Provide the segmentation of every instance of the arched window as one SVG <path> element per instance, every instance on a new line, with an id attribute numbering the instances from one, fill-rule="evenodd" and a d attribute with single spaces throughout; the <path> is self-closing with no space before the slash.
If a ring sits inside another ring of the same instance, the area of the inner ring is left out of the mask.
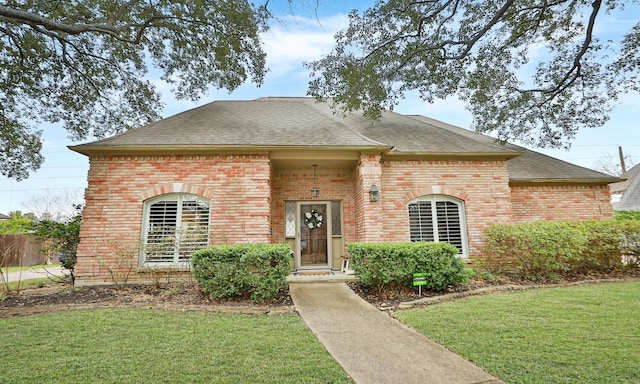
<path id="1" fill-rule="evenodd" d="M 142 260 L 142 264 L 159 264 L 163 265 L 187 262 L 194 251 L 208 246 L 209 230 L 209 201 L 196 195 L 188 194 L 167 194 L 146 201 L 144 207 L 144 216 Z"/>
<path id="2" fill-rule="evenodd" d="M 414 200 L 408 204 L 409 215 L 410 241 L 421 241 L 446 242 L 458 248 L 459 255 L 463 257 L 468 257 L 468 247 L 466 235 L 466 227 L 464 213 L 464 202 L 460 200 L 447 196 L 439 195 L 429 195 Z"/>

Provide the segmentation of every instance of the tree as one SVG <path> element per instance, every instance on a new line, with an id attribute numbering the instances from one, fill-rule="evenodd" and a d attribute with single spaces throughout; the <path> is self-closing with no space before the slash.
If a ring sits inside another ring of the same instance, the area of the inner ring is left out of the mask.
<path id="1" fill-rule="evenodd" d="M 622 176 L 623 172 L 621 163 L 619 157 L 615 157 L 610 154 L 605 154 L 602 158 L 597 160 L 593 168 L 611 175 L 618 176 Z M 630 169 L 636 164 L 632 156 L 628 155 L 623 155 L 626 170 Z"/>
<path id="2" fill-rule="evenodd" d="M 35 221 L 34 215 L 30 213 L 24 214 L 18 210 L 13 212 L 9 213 L 10 219 L 6 220 L 0 221 L 0 235 L 7 235 L 26 234 L 30 232 Z"/>
<path id="3" fill-rule="evenodd" d="M 378 118 L 384 109 L 392 109 L 406 92 L 417 90 L 421 98 L 428 102 L 456 95 L 465 102 L 474 117 L 473 128 L 483 132 L 495 132 L 501 140 L 516 140 L 532 146 L 567 147 L 579 128 L 603 126 L 620 92 L 640 90 L 640 83 L 637 74 L 640 63 L 640 24 L 636 23 L 620 41 L 609 41 L 607 36 L 596 34 L 596 24 L 608 13 L 621 10 L 639 1 L 595 0 L 424 0 L 379 0 L 373 7 L 361 13 L 352 11 L 348 29 L 337 33 L 335 49 L 319 60 L 306 64 L 312 71 L 309 93 L 319 99 L 332 97 L 334 104 L 346 113 L 363 108 L 367 117 Z"/>
<path id="4" fill-rule="evenodd" d="M 257 7 L 245 0 L 63 0 L 10 0 L 0 4 L 0 148 L 0 174 L 19 180 L 27 178 L 31 170 L 36 170 L 43 163 L 41 132 L 36 125 L 43 122 L 61 122 L 72 139 L 99 138 L 145 124 L 158 118 L 161 107 L 160 96 L 153 84 L 144 78 L 150 66 L 157 68 L 162 74 L 162 79 L 172 84 L 177 98 L 196 100 L 211 86 L 233 90 L 248 79 L 259 85 L 265 74 L 265 57 L 258 34 L 265 27 L 269 14 L 265 6 Z"/>
<path id="5" fill-rule="evenodd" d="M 57 193 L 47 190 L 45 193 L 37 195 L 27 194 L 26 200 L 22 202 L 23 206 L 27 208 L 39 220 L 49 220 L 58 222 L 62 222 L 71 217 L 77 214 L 75 206 L 84 199 L 78 190 L 65 190 Z"/>
<path id="6" fill-rule="evenodd" d="M 60 254 L 60 259 L 62 266 L 70 271 L 72 280 L 75 279 L 74 271 L 77 260 L 77 250 L 80 240 L 79 234 L 82 221 L 82 205 L 75 205 L 74 208 L 77 214 L 63 222 L 59 222 L 48 220 L 43 220 L 34 224 L 33 228 L 36 235 L 46 240 L 52 241 L 46 252 L 56 252 Z"/>

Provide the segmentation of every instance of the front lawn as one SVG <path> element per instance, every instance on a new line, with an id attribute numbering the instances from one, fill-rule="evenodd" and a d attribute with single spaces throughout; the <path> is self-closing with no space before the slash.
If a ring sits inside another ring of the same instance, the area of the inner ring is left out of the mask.
<path id="1" fill-rule="evenodd" d="M 421 308 L 396 312 L 396 317 L 400 320 L 475 363 L 508 383 L 640 383 L 640 282 L 629 282 L 578 286 L 474 297 Z"/>
<path id="2" fill-rule="evenodd" d="M 62 313 L 0 320 L 4 350 L 0 367 L 0 382 L 5 383 L 255 383 L 351 383 L 350 379 L 308 329 L 300 318 L 294 315 L 250 315 L 162 312 L 149 310 L 105 309 L 101 310 L 67 311 Z"/>

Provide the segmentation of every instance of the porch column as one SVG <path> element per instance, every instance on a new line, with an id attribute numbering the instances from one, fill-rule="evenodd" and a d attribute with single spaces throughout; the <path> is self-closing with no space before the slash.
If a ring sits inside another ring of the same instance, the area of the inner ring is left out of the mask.
<path id="1" fill-rule="evenodd" d="M 356 233 L 357 241 L 364 242 L 374 242 L 384 238 L 383 233 L 383 223 L 384 219 L 383 215 L 382 204 L 384 189 L 381 183 L 382 175 L 381 158 L 381 154 L 362 154 L 360 157 L 360 162 L 356 172 L 355 198 L 356 220 Z M 370 201 L 369 191 L 374 183 L 380 192 L 381 196 L 381 201 L 374 202 Z"/>

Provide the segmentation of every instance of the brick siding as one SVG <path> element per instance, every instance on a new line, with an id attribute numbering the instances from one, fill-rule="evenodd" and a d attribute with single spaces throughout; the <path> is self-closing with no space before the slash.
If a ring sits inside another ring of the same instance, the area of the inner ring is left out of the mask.
<path id="1" fill-rule="evenodd" d="M 610 200 L 610 194 L 608 185 L 593 186 L 575 185 L 517 185 L 511 187 L 511 193 L 514 210 L 514 222 L 520 222 L 546 220 L 566 220 L 599 219 L 612 218 L 613 210 Z"/>
<path id="2" fill-rule="evenodd" d="M 269 176 L 270 168 L 268 155 L 188 156 L 168 156 L 95 156 L 90 158 L 89 185 L 85 193 L 86 203 L 83 213 L 83 222 L 76 269 L 76 278 L 79 285 L 113 283 L 109 270 L 123 273 L 133 266 L 133 272 L 128 281 L 149 280 L 148 274 L 137 273 L 143 216 L 144 201 L 152 197 L 173 192 L 197 194 L 210 200 L 210 243 L 214 244 L 270 241 L 271 209 Z"/>
<path id="3" fill-rule="evenodd" d="M 84 285 L 113 283 L 112 272 L 121 277 L 131 268 L 130 282 L 150 280 L 151 275 L 138 268 L 144 201 L 168 193 L 186 193 L 199 195 L 210 200 L 210 243 L 283 242 L 285 238 L 284 201 L 322 201 L 341 200 L 343 209 L 342 222 L 344 246 L 353 241 L 409 241 L 408 204 L 414 199 L 429 195 L 447 195 L 463 201 L 470 257 L 481 256 L 484 241 L 483 232 L 492 223 L 507 223 L 537 220 L 607 218 L 613 215 L 608 186 L 570 185 L 559 186 L 519 185 L 510 186 L 505 162 L 488 160 L 382 160 L 380 155 L 363 154 L 355 169 L 317 169 L 317 182 L 321 195 L 313 200 L 309 194 L 314 182 L 312 170 L 294 170 L 272 169 L 267 155 L 145 156 L 94 156 L 90 158 L 89 182 L 76 270 L 77 284 Z M 369 188 L 375 183 L 380 192 L 380 201 L 369 201 Z"/>

